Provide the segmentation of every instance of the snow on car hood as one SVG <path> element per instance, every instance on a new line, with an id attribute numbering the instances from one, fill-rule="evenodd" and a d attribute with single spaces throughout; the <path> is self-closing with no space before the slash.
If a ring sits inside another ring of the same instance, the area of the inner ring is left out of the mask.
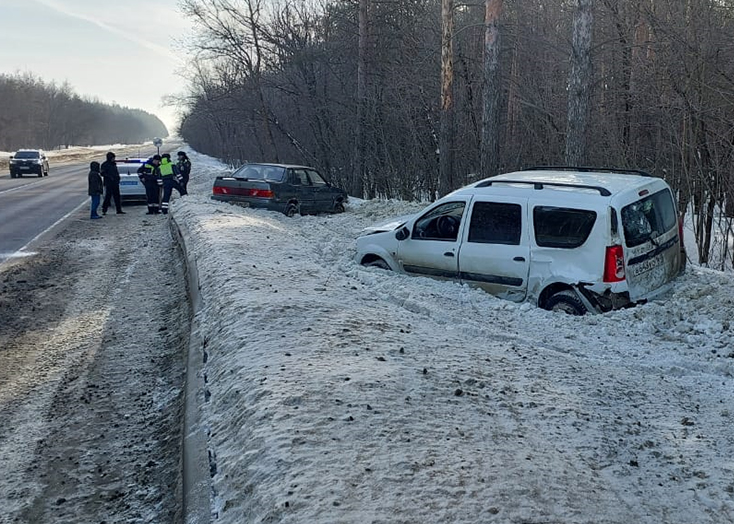
<path id="1" fill-rule="evenodd" d="M 405 215 L 392 219 L 388 222 L 381 224 L 367 227 L 362 230 L 362 236 L 382 232 L 391 231 L 397 229 L 409 220 L 415 216 L 415 214 L 408 214 L 410 215 Z"/>

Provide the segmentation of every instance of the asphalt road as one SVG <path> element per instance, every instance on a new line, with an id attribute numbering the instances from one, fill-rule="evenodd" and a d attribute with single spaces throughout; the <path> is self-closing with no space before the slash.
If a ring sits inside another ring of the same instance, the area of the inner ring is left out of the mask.
<path id="1" fill-rule="evenodd" d="M 63 164 L 54 163 L 52 158 L 48 177 L 39 178 L 35 175 L 26 175 L 21 178 L 11 179 L 8 172 L 0 173 L 0 265 L 14 258 L 25 256 L 32 250 L 34 242 L 38 241 L 56 225 L 85 206 L 89 206 L 89 197 L 87 193 L 87 180 L 89 160 L 77 163 Z M 101 162 L 105 159 L 102 153 L 93 159 Z M 155 153 L 153 148 L 142 152 L 146 155 Z"/>
<path id="2" fill-rule="evenodd" d="M 61 220 L 88 202 L 87 189 L 88 163 L 68 165 L 52 165 L 48 177 L 38 178 L 33 175 L 27 175 L 21 178 L 11 179 L 7 172 L 0 177 L 0 264 L 16 256 L 22 256 L 21 249 Z"/>

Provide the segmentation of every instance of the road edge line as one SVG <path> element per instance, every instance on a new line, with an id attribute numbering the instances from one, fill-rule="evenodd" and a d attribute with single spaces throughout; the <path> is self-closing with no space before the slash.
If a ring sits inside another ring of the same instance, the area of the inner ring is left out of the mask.
<path id="1" fill-rule="evenodd" d="M 171 212 L 170 228 L 184 255 L 187 280 L 187 290 L 192 306 L 192 320 L 186 359 L 186 377 L 184 391 L 184 423 L 182 449 L 183 515 L 185 524 L 203 524 L 211 522 L 211 486 L 206 429 L 203 424 L 200 406 L 203 402 L 205 386 L 202 372 L 204 360 L 203 351 L 203 344 L 199 334 L 197 315 L 203 308 L 203 300 L 201 296 L 198 270 L 195 258 L 190 250 L 191 242 L 187 231 L 182 228 Z"/>

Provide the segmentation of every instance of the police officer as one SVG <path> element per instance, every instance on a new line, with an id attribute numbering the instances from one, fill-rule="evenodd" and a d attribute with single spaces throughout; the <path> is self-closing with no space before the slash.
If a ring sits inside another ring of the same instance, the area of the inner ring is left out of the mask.
<path id="1" fill-rule="evenodd" d="M 183 194 L 187 194 L 187 185 L 190 178 L 191 166 L 191 162 L 188 157 L 184 151 L 179 151 L 177 154 L 178 159 L 177 164 L 178 170 L 179 170 L 180 182 L 179 182 L 184 192 Z"/>
<path id="2" fill-rule="evenodd" d="M 106 161 L 101 164 L 100 172 L 104 180 L 105 192 L 104 200 L 102 206 L 102 212 L 105 216 L 113 198 L 116 208 L 117 214 L 125 214 L 121 206 L 120 183 L 120 175 L 115 160 L 115 153 L 109 151 L 106 155 Z"/>
<path id="3" fill-rule="evenodd" d="M 146 190 L 146 196 L 148 211 L 146 214 L 160 214 L 160 206 L 159 201 L 160 197 L 159 184 L 163 184 L 160 177 L 160 168 L 161 156 L 155 155 L 138 168 L 137 173 Z"/>
<path id="4" fill-rule="evenodd" d="M 178 191 L 180 195 L 186 195 L 185 191 L 178 182 L 176 178 L 179 175 L 177 166 L 171 162 L 170 154 L 166 153 L 161 155 L 160 172 L 160 176 L 163 182 L 163 195 L 161 205 L 161 210 L 163 214 L 168 214 L 170 197 L 174 188 Z"/>

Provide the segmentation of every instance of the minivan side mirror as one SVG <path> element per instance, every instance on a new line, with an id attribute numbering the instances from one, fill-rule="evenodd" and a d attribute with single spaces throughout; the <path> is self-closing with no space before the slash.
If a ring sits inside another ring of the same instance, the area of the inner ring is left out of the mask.
<path id="1" fill-rule="evenodd" d="M 10 160 L 14 159 L 14 155 L 10 155 L 9 158 Z"/>
<path id="2" fill-rule="evenodd" d="M 410 233 L 409 229 L 406 227 L 402 227 L 402 228 L 398 230 L 395 234 L 395 238 L 399 241 L 403 241 L 409 237 Z"/>

